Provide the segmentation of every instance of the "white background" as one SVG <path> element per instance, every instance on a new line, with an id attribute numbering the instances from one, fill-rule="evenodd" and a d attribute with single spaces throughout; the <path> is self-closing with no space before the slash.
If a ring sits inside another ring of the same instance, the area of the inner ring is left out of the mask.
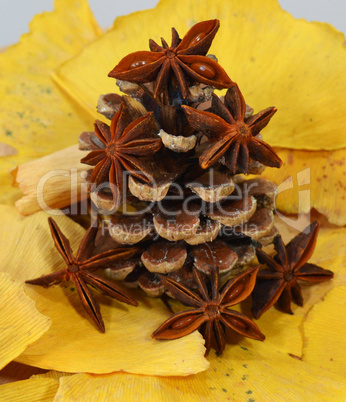
<path id="1" fill-rule="evenodd" d="M 17 42 L 21 34 L 28 32 L 28 25 L 33 16 L 44 11 L 51 11 L 53 8 L 53 0 L 0 0 L 0 47 L 6 46 Z M 309 21 L 314 21 L 327 22 L 333 25 L 339 30 L 346 33 L 346 0 L 278 0 L 283 9 L 289 12 L 296 18 L 304 18 Z M 89 0 L 89 3 L 101 27 L 105 28 L 110 27 L 117 16 L 128 14 L 132 12 L 149 8 L 153 8 L 158 2 L 158 0 Z"/>

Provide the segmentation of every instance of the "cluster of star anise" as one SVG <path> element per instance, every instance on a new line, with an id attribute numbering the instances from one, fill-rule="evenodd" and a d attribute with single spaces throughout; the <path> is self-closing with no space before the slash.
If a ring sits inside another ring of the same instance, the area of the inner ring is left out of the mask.
<path id="1" fill-rule="evenodd" d="M 302 296 L 297 280 L 320 281 L 332 277 L 331 272 L 307 263 L 315 247 L 318 225 L 313 223 L 310 232 L 301 234 L 285 247 L 274 225 L 275 184 L 259 178 L 245 179 L 247 174 L 260 174 L 266 166 L 279 168 L 282 162 L 276 153 L 261 137 L 261 132 L 277 110 L 272 106 L 256 114 L 246 103 L 240 89 L 228 76 L 215 57 L 207 54 L 219 27 L 218 19 L 195 24 L 181 40 L 173 27 L 171 46 L 162 38 L 162 46 L 150 39 L 150 51 L 139 51 L 125 56 L 109 74 L 126 95 L 107 94 L 100 97 L 97 110 L 111 121 L 109 125 L 97 119 L 94 132 L 84 132 L 80 137 L 80 150 L 90 151 L 81 161 L 91 167 L 87 179 L 90 187 L 91 211 L 107 222 L 109 230 L 104 234 L 95 224 L 88 230 L 76 257 L 72 253 L 69 243 L 54 222 L 50 223 L 55 244 L 66 263 L 68 269 L 28 282 L 46 286 L 65 280 L 73 280 L 84 307 L 102 331 L 104 326 L 98 305 L 87 285 L 96 286 L 104 293 L 121 301 L 135 305 L 135 301 L 108 279 L 94 272 L 102 268 L 109 277 L 124 281 L 128 286 L 141 288 L 151 296 L 170 296 L 193 308 L 174 315 L 152 334 L 156 339 L 175 339 L 200 328 L 205 338 L 207 353 L 213 345 L 220 354 L 224 350 L 227 331 L 232 330 L 250 338 L 264 340 L 264 335 L 248 317 L 229 308 L 253 294 L 253 315 L 257 318 L 275 303 L 286 312 L 290 312 L 291 296 L 298 305 L 302 305 Z M 273 242 L 278 254 L 272 259 L 260 249 Z M 260 262 L 268 265 L 268 269 L 245 268 L 257 255 Z M 214 88 L 227 90 L 223 97 L 214 94 Z"/>

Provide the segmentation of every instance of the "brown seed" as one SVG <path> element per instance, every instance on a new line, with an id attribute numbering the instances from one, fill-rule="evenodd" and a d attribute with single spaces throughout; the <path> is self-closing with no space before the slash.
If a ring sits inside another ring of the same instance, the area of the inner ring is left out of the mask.
<path id="1" fill-rule="evenodd" d="M 241 320 L 236 318 L 233 315 L 231 319 L 230 320 L 230 321 L 232 324 L 233 325 L 238 328 L 238 329 L 243 330 L 247 328 L 247 326 L 244 321 Z"/>
<path id="2" fill-rule="evenodd" d="M 211 79 L 215 77 L 216 73 L 216 71 L 210 66 L 206 64 L 200 63 L 194 63 L 190 65 L 190 67 L 191 69 L 202 76 L 208 79 Z"/>
<path id="3" fill-rule="evenodd" d="M 180 319 L 172 323 L 172 329 L 181 329 L 185 328 L 191 324 L 195 319 L 196 317 L 192 315 L 193 316 L 189 316 L 183 317 Z"/>
<path id="4" fill-rule="evenodd" d="M 228 295 L 227 296 L 227 301 L 228 303 L 235 298 L 244 291 L 245 288 L 244 283 L 241 282 L 237 284 L 237 285 L 233 290 L 233 292 Z"/>
<path id="5" fill-rule="evenodd" d="M 147 64 L 148 63 L 144 60 L 141 60 L 133 62 L 130 66 L 130 69 L 132 69 L 140 67 Z"/>
<path id="6" fill-rule="evenodd" d="M 200 33 L 193 38 L 189 43 L 187 47 L 191 47 L 194 46 L 206 36 L 206 33 L 204 32 L 202 32 Z"/>

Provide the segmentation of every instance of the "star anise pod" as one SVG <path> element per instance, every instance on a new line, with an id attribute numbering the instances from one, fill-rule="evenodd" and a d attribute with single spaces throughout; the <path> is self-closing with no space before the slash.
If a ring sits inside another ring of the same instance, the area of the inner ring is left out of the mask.
<path id="1" fill-rule="evenodd" d="M 286 247 L 280 235 L 277 236 L 274 241 L 274 246 L 277 253 L 273 259 L 260 249 L 256 249 L 259 262 L 269 267 L 258 272 L 256 284 L 253 293 L 253 303 L 252 312 L 254 317 L 258 318 L 266 311 L 276 303 L 279 309 L 289 314 L 293 314 L 291 310 L 291 303 L 292 299 L 299 306 L 303 306 L 303 297 L 298 281 L 299 280 L 315 283 L 322 282 L 331 279 L 334 275 L 332 271 L 324 269 L 308 262 L 315 248 L 320 224 L 316 221 L 311 224 L 301 233 L 291 240 Z"/>
<path id="2" fill-rule="evenodd" d="M 167 86 L 173 74 L 184 98 L 188 96 L 188 91 L 187 76 L 194 81 L 219 88 L 227 88 L 233 83 L 221 66 L 215 61 L 208 57 L 205 57 L 218 30 L 220 24 L 218 20 L 210 20 L 195 24 L 181 40 L 175 28 L 172 28 L 172 41 L 170 47 L 162 37 L 162 46 L 158 45 L 152 38 L 149 42 L 150 51 L 140 51 L 132 53 L 123 58 L 119 63 L 107 76 L 140 84 L 149 82 L 156 81 L 154 97 L 158 97 Z"/>
<path id="3" fill-rule="evenodd" d="M 83 238 L 80 245 L 76 256 L 74 256 L 69 241 L 62 232 L 54 220 L 50 217 L 48 220 L 55 247 L 61 255 L 66 264 L 66 268 L 62 270 L 31 280 L 26 281 L 25 283 L 47 287 L 65 281 L 73 281 L 82 304 L 84 308 L 102 332 L 106 332 L 103 320 L 101 316 L 99 305 L 87 285 L 88 284 L 99 289 L 105 294 L 120 301 L 134 306 L 138 305 L 137 301 L 128 295 L 121 289 L 116 286 L 111 282 L 97 275 L 93 272 L 101 268 L 112 266 L 113 264 L 125 261 L 135 255 L 137 250 L 136 248 L 116 248 L 93 256 L 94 244 L 98 229 L 97 225 L 93 225 L 88 229 Z"/>
<path id="4" fill-rule="evenodd" d="M 140 158 L 150 156 L 158 151 L 161 147 L 162 143 L 160 138 L 152 136 L 155 126 L 155 121 L 152 111 L 132 122 L 127 107 L 122 103 L 119 110 L 112 119 L 110 127 L 106 124 L 98 120 L 95 122 L 95 133 L 100 141 L 99 145 L 95 143 L 93 146 L 94 150 L 82 159 L 81 162 L 95 167 L 91 176 L 91 183 L 97 186 L 101 185 L 106 182 L 109 182 L 112 191 L 114 204 L 118 207 L 121 197 L 123 196 L 125 184 L 125 172 L 147 183 L 151 182 L 153 179 L 151 167 L 146 161 Z M 98 191 L 97 187 L 91 190 L 92 191 Z"/>
<path id="5" fill-rule="evenodd" d="M 274 107 L 270 107 L 245 119 L 245 114 L 246 106 L 244 98 L 237 85 L 233 84 L 228 90 L 224 99 L 224 104 L 214 93 L 212 99 L 212 109 L 214 113 L 196 110 L 188 106 L 183 106 L 190 124 L 195 129 L 204 132 L 207 136 L 212 145 L 205 150 L 200 156 L 199 161 L 202 168 L 206 169 L 213 165 L 220 160 L 225 165 L 229 168 L 232 174 L 236 174 L 237 172 L 248 173 L 250 157 L 254 160 L 268 166 L 279 168 L 282 164 L 281 160 L 274 150 L 266 143 L 258 137 L 261 130 L 267 125 L 277 109 Z"/>
<path id="6" fill-rule="evenodd" d="M 152 335 L 153 338 L 161 340 L 168 340 L 180 338 L 200 328 L 205 340 L 206 354 L 207 356 L 211 347 L 213 337 L 216 341 L 217 347 L 217 353 L 220 354 L 224 351 L 226 341 L 225 328 L 229 328 L 247 337 L 254 339 L 263 341 L 265 337 L 261 332 L 255 323 L 243 314 L 228 308 L 239 303 L 248 297 L 252 291 L 255 284 L 257 274 L 259 267 L 248 269 L 248 270 L 235 278 L 230 280 L 219 291 L 219 277 L 217 269 L 211 269 L 211 290 L 208 289 L 205 277 L 199 270 L 193 267 L 193 275 L 199 292 L 194 292 L 176 281 L 160 275 L 160 278 L 164 284 L 166 289 L 178 300 L 184 304 L 193 307 L 193 309 L 183 311 L 174 315 L 162 324 Z"/>

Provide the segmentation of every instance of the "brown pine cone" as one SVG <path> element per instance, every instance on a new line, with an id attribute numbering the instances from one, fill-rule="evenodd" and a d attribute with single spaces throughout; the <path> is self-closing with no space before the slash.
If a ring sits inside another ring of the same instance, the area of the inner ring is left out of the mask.
<path id="1" fill-rule="evenodd" d="M 276 194 L 276 186 L 264 179 L 254 179 L 242 182 L 233 190 L 234 185 L 229 177 L 218 175 L 218 183 L 212 188 L 202 187 L 203 179 L 198 180 L 200 185 L 196 192 L 201 198 L 190 192 L 191 201 L 184 210 L 182 201 L 170 200 L 169 194 L 163 201 L 154 203 L 148 211 L 131 214 L 123 214 L 119 213 L 109 216 L 108 232 L 100 243 L 104 247 L 113 247 L 126 244 L 139 246 L 141 250 L 138 257 L 120 266 L 110 267 L 106 272 L 115 279 L 119 279 L 132 286 L 138 285 L 151 296 L 160 296 L 163 292 L 163 287 L 154 273 L 166 274 L 190 286 L 193 286 L 192 269 L 193 265 L 206 274 L 211 266 L 218 266 L 221 281 L 226 281 L 229 277 L 238 273 L 244 265 L 248 264 L 254 259 L 257 242 L 267 244 L 272 241 L 277 232 L 274 224 L 272 211 Z M 211 203 L 206 201 L 218 199 L 230 191 L 220 202 Z"/>
<path id="2" fill-rule="evenodd" d="M 149 183 L 144 181 L 129 172 L 126 182 L 126 192 L 123 196 L 125 210 L 130 205 L 134 206 L 132 213 L 116 211 L 112 192 L 106 188 L 91 194 L 91 198 L 102 218 L 108 222 L 108 232 L 99 235 L 98 252 L 123 245 L 136 244 L 139 248 L 138 255 L 128 261 L 106 268 L 107 274 L 115 279 L 122 280 L 130 286 L 140 286 L 148 295 L 157 296 L 163 295 L 164 287 L 155 273 L 165 274 L 190 287 L 194 287 L 192 266 L 207 274 L 211 267 L 218 267 L 221 282 L 236 274 L 255 258 L 255 246 L 270 244 L 277 233 L 274 223 L 273 213 L 277 189 L 273 183 L 259 178 L 247 180 L 241 175 L 232 175 L 227 166 L 217 163 L 205 170 L 199 166 L 198 158 L 208 144 L 202 134 L 189 126 L 181 109 L 168 105 L 158 106 L 152 103 L 142 88 L 130 87 L 132 97 L 126 96 L 121 97 L 110 94 L 101 97 L 98 106 L 99 111 L 111 120 L 120 109 L 120 102 L 124 103 L 131 121 L 139 119 L 149 111 L 155 115 L 157 132 L 164 146 L 155 154 L 139 157 L 152 173 L 153 180 Z M 94 133 L 83 133 L 80 138 L 80 149 L 91 150 L 104 148 Z M 263 169 L 263 164 L 250 159 L 248 173 L 259 174 Z M 194 88 L 200 95 L 199 101 L 206 107 L 209 99 Z M 126 83 L 122 83 L 122 88 L 127 88 Z M 87 178 L 90 182 L 91 173 Z"/>

